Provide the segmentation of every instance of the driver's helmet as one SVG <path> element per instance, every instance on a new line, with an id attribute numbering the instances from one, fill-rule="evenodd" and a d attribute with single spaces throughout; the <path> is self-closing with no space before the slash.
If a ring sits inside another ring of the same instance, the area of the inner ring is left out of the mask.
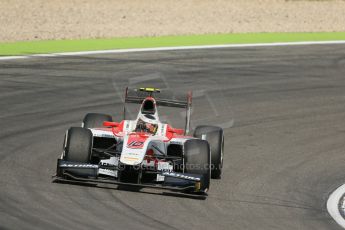
<path id="1" fill-rule="evenodd" d="M 153 135 L 155 135 L 155 134 L 157 131 L 158 126 L 157 121 L 156 121 L 154 116 L 147 114 L 144 115 L 139 117 L 136 125 L 135 132 L 144 132 L 149 133 Z"/>

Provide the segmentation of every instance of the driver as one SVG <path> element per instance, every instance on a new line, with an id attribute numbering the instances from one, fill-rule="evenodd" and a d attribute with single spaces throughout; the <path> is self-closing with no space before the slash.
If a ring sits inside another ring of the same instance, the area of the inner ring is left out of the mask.
<path id="1" fill-rule="evenodd" d="M 135 132 L 144 132 L 149 133 L 153 135 L 155 135 L 157 131 L 158 125 L 155 119 L 152 115 L 146 115 L 148 114 L 144 115 L 139 118 L 138 119 L 137 124 L 135 130 Z"/>

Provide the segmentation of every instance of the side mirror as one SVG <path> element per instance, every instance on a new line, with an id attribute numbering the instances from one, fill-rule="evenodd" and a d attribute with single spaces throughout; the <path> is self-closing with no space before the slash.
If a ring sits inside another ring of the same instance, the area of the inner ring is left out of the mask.
<path id="1" fill-rule="evenodd" d="M 119 125 L 120 124 L 116 122 L 104 121 L 103 124 L 103 126 L 108 127 L 118 127 Z"/>
<path id="2" fill-rule="evenodd" d="M 174 134 L 180 135 L 184 135 L 184 131 L 183 129 L 179 129 L 173 128 L 168 125 L 167 130 L 167 137 L 168 139 L 163 142 L 165 142 L 170 141 L 174 136 Z"/>
<path id="3" fill-rule="evenodd" d="M 175 129 L 175 133 L 179 135 L 184 135 L 184 130 L 182 129 Z"/>
<path id="4" fill-rule="evenodd" d="M 184 134 L 184 130 L 182 129 L 171 128 L 169 131 L 169 132 L 174 133 L 179 135 L 183 135 Z"/>

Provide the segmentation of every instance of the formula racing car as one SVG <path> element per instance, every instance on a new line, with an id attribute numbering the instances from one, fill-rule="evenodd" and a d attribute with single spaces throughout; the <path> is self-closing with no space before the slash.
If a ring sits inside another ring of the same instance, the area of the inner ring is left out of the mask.
<path id="1" fill-rule="evenodd" d="M 210 178 L 220 179 L 222 171 L 224 146 L 224 138 L 222 128 L 214 126 L 198 126 L 194 131 L 193 136 L 189 135 L 192 100 L 192 93 L 188 93 L 184 100 L 173 98 L 164 98 L 159 89 L 149 88 L 130 89 L 126 88 L 123 111 L 124 119 L 120 122 L 114 122 L 110 115 L 94 113 L 87 114 L 84 118 L 81 127 L 72 127 L 67 130 L 64 138 L 63 151 L 57 162 L 57 171 L 54 180 L 66 182 L 70 181 L 100 184 L 101 183 L 131 186 L 142 188 L 146 187 L 160 189 L 166 189 L 176 192 L 190 193 L 204 196 L 210 187 Z M 185 109 L 185 125 L 184 129 L 175 128 L 168 124 L 161 122 L 158 113 L 158 108 L 166 106 Z M 126 120 L 126 106 L 129 102 L 141 105 L 136 120 Z"/>

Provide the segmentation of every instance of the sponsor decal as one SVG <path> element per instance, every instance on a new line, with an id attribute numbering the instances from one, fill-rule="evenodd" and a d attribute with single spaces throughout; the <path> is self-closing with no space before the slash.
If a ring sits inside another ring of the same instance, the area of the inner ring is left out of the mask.
<path id="1" fill-rule="evenodd" d="M 160 135 L 164 135 L 164 127 L 166 126 L 162 125 L 161 124 Z"/>
<path id="2" fill-rule="evenodd" d="M 168 176 L 178 178 L 190 180 L 196 181 L 200 181 L 200 178 L 187 175 L 178 173 L 170 172 L 163 172 L 162 175 L 164 176 Z"/>
<path id="3" fill-rule="evenodd" d="M 118 162 L 119 158 L 117 157 L 111 157 L 108 159 L 104 159 L 100 161 L 100 165 L 107 166 L 114 166 L 118 165 Z"/>
<path id="4" fill-rule="evenodd" d="M 165 176 L 164 176 L 157 174 L 156 181 L 159 182 L 164 182 Z"/>
<path id="5" fill-rule="evenodd" d="M 168 162 L 158 162 L 157 166 L 157 170 L 160 171 L 166 172 L 165 171 L 171 172 L 173 170 L 173 166 L 169 164 L 171 163 Z"/>
<path id="6" fill-rule="evenodd" d="M 137 149 L 142 149 L 144 146 L 145 141 L 147 140 L 148 136 L 142 136 L 135 134 L 131 134 L 133 135 L 130 135 L 128 139 L 127 146 L 128 148 Z"/>
<path id="7" fill-rule="evenodd" d="M 105 162 L 100 162 L 101 167 L 102 166 L 111 167 L 115 167 L 116 165 Z"/>
<path id="8" fill-rule="evenodd" d="M 125 154 L 133 156 L 139 156 L 140 154 L 139 153 L 129 152 Z"/>
<path id="9" fill-rule="evenodd" d="M 170 144 L 177 144 L 182 145 L 182 141 L 171 141 Z"/>
<path id="10" fill-rule="evenodd" d="M 68 163 L 64 163 L 59 166 L 60 167 L 76 168 L 98 168 L 98 165 L 92 164 L 78 164 Z"/>
<path id="11" fill-rule="evenodd" d="M 131 161 L 135 161 L 139 160 L 139 158 L 133 157 L 125 157 L 127 156 L 123 157 L 127 160 Z"/>
<path id="12" fill-rule="evenodd" d="M 93 132 L 93 136 L 96 137 L 108 138 L 112 138 L 115 136 L 112 134 L 97 132 Z"/>
<path id="13" fill-rule="evenodd" d="M 117 171 L 108 169 L 99 169 L 98 173 L 101 174 L 110 176 L 115 177 L 117 177 Z"/>
<path id="14" fill-rule="evenodd" d="M 132 148 L 142 148 L 144 144 L 144 142 L 140 141 L 134 141 L 130 142 L 127 146 L 127 147 Z"/>
<path id="15" fill-rule="evenodd" d="M 203 140 L 207 140 L 206 134 L 202 134 L 201 139 Z"/>

